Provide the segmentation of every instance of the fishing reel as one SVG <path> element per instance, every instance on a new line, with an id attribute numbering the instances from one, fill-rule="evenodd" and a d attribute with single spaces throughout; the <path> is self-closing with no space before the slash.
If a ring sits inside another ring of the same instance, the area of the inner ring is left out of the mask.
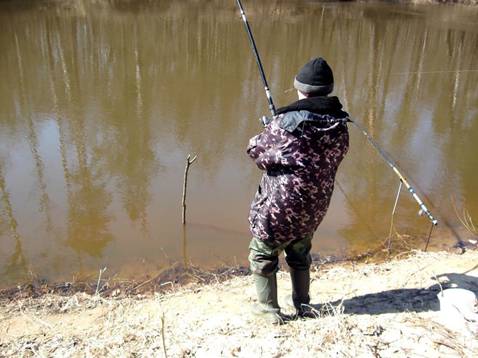
<path id="1" fill-rule="evenodd" d="M 259 118 L 260 123 L 265 127 L 266 126 L 272 121 L 272 118 L 271 117 L 263 116 Z"/>

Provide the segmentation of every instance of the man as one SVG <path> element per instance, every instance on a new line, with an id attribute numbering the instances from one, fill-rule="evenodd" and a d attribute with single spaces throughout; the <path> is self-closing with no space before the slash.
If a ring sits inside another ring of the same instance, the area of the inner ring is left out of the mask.
<path id="1" fill-rule="evenodd" d="M 249 248 L 249 259 L 255 282 L 259 304 L 255 312 L 276 323 L 280 322 L 280 308 L 278 304 L 276 273 L 278 269 L 278 256 L 284 250 L 292 281 L 292 298 L 298 316 L 307 316 L 307 306 L 310 302 L 309 291 L 311 257 L 310 252 L 313 234 L 324 217 L 328 208 L 333 190 L 336 172 L 348 149 L 348 132 L 346 124 L 347 113 L 343 111 L 338 98 L 327 96 L 332 92 L 334 83 L 332 70 L 324 59 L 316 58 L 304 65 L 294 80 L 294 86 L 297 90 L 299 101 L 277 110 L 277 115 L 266 122 L 263 132 L 251 139 L 247 148 L 247 153 L 264 173 L 252 204 L 249 216 L 250 230 L 253 236 Z"/>

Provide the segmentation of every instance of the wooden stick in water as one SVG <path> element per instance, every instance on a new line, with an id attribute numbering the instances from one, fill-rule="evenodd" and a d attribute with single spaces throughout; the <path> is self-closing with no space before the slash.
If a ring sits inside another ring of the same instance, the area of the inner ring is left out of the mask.
<path id="1" fill-rule="evenodd" d="M 187 185 L 188 173 L 190 165 L 194 163 L 194 162 L 197 158 L 197 154 L 194 158 L 191 159 L 191 155 L 190 154 L 187 156 L 184 174 L 183 188 L 182 201 L 182 224 L 185 225 L 186 223 L 186 201 Z"/>

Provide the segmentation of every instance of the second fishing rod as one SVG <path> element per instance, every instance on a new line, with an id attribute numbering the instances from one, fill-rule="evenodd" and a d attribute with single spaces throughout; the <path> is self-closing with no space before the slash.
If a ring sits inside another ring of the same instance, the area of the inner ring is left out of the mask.
<path id="1" fill-rule="evenodd" d="M 423 201 L 416 192 L 405 176 L 400 170 L 389 154 L 379 146 L 377 142 L 371 137 L 364 127 L 354 120 L 347 118 L 347 122 L 351 123 L 363 134 L 366 139 L 390 167 L 400 180 L 400 184 L 395 203 L 392 215 L 394 214 L 401 188 L 403 184 L 416 202 L 420 209 L 418 215 L 425 214 L 431 223 L 431 226 L 425 249 L 427 249 L 433 227 L 437 225 L 438 221 L 432 214 Z M 266 77 L 260 56 L 249 24 L 242 4 L 240 0 L 235 0 L 239 9 L 243 23 L 249 39 L 250 45 L 257 63 L 260 74 L 272 116 L 276 116 L 276 110 Z"/>

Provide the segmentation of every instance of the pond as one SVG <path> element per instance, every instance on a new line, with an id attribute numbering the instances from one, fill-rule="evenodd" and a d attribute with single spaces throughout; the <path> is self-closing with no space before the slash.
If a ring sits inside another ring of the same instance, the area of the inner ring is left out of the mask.
<path id="1" fill-rule="evenodd" d="M 111 274 L 138 276 L 177 262 L 191 262 L 204 268 L 247 263 L 248 228 L 247 213 L 261 174 L 244 152 L 249 138 L 261 131 L 258 117 L 268 114 L 267 101 L 235 1 L 188 1 L 77 3 L 1 2 L 0 14 L 0 278 L 5 285 L 33 275 L 54 280 L 67 279 L 107 267 Z M 335 70 L 335 92 L 349 112 L 397 162 L 439 221 L 430 243 L 437 250 L 471 236 L 461 223 L 467 213 L 478 221 L 477 153 L 478 123 L 478 10 L 459 6 L 420 6 L 280 0 L 244 3 L 277 107 L 297 99 L 291 83 L 299 68 L 312 57 L 323 56 Z M 399 180 L 356 128 L 350 126 L 351 148 L 338 173 L 329 214 L 316 232 L 313 253 L 338 257 L 379 249 L 390 233 L 391 215 Z M 399 200 L 392 233 L 395 248 L 423 248 L 430 221 L 417 214 L 418 206 L 404 189 Z M 187 225 L 185 234 L 181 224 L 181 194 L 186 155 L 199 155 L 189 172 Z"/>

